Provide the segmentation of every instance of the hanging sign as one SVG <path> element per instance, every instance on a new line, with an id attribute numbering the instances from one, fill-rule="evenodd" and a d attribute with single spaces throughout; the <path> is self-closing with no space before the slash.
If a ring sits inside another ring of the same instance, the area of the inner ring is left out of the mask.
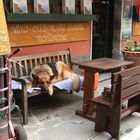
<path id="1" fill-rule="evenodd" d="M 3 2 L 4 1 L 0 0 L 0 55 L 5 55 L 10 53 L 10 46 L 8 34 L 6 22 L 4 10 Z"/>
<path id="2" fill-rule="evenodd" d="M 122 9 L 121 24 L 121 39 L 130 39 L 132 34 L 132 8 L 133 10 L 132 0 L 122 0 Z"/>

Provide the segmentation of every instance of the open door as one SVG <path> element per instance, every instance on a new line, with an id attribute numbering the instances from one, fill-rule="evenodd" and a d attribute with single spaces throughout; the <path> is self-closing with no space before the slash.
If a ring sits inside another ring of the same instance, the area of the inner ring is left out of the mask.
<path id="1" fill-rule="evenodd" d="M 93 37 L 92 54 L 92 58 L 108 57 L 112 57 L 112 51 L 113 33 L 113 22 L 114 0 L 95 0 L 94 5 L 94 11 L 92 12 L 96 12 L 99 16 L 99 20 L 94 22 L 93 23 Z"/>

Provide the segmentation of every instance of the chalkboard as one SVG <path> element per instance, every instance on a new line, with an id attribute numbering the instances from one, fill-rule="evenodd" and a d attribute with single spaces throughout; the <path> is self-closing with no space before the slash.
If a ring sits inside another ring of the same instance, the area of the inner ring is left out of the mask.
<path id="1" fill-rule="evenodd" d="M 3 2 L 4 1 L 0 0 L 0 55 L 5 55 L 10 53 L 10 46 L 9 41 L 7 28 L 5 16 L 4 11 Z"/>
<path id="2" fill-rule="evenodd" d="M 40 45 L 43 44 L 49 44 L 67 42 L 80 41 L 84 40 L 88 40 L 89 36 L 89 23 L 43 23 L 37 23 L 35 24 L 9 24 L 8 27 L 10 42 L 12 47 L 19 46 Z"/>

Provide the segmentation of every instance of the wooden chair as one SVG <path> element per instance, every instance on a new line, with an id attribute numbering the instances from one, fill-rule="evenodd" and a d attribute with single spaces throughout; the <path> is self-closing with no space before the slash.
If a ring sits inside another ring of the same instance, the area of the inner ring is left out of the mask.
<path id="1" fill-rule="evenodd" d="M 112 137 L 118 139 L 119 139 L 120 135 L 120 129 L 121 119 L 127 116 L 136 111 L 140 111 L 140 66 L 136 66 L 138 67 L 135 67 L 118 72 L 112 74 L 111 84 L 111 88 L 109 93 L 108 91 L 107 94 L 104 94 L 95 98 L 90 102 L 92 102 L 96 104 L 96 112 L 95 127 L 95 131 L 98 132 L 106 131 L 111 134 Z M 122 110 L 122 105 L 124 101 L 128 101 L 128 104 L 127 108 L 123 109 Z"/>

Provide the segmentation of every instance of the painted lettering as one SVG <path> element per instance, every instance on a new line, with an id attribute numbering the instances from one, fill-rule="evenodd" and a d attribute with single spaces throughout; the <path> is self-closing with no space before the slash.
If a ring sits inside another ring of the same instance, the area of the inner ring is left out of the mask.
<path id="1" fill-rule="evenodd" d="M 12 26 L 12 29 L 15 34 L 17 34 L 24 33 L 22 34 L 28 33 L 28 26 L 26 25 L 19 25 L 19 24 L 15 26 Z"/>
<path id="2" fill-rule="evenodd" d="M 8 38 L 8 36 L 6 35 L 0 35 L 0 42 L 4 42 L 9 41 Z"/>

